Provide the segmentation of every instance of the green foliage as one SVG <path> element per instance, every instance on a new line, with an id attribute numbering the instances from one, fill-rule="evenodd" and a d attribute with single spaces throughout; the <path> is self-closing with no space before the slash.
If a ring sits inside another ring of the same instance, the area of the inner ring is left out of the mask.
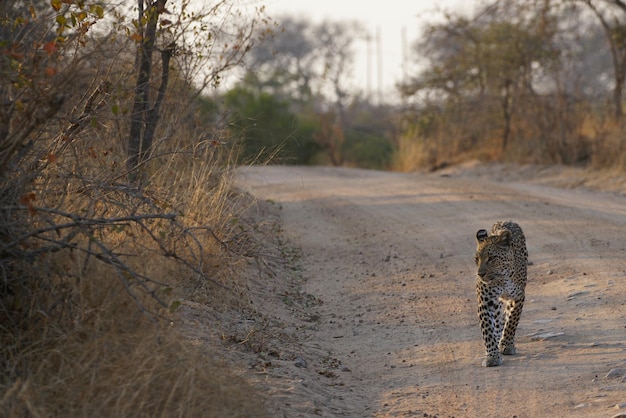
<path id="1" fill-rule="evenodd" d="M 236 87 L 227 92 L 223 98 L 224 108 L 230 115 L 230 128 L 235 137 L 239 138 L 243 149 L 241 161 L 266 161 L 270 155 L 273 163 L 302 164 L 345 164 L 362 168 L 387 169 L 393 152 L 393 146 L 388 134 L 391 127 L 389 120 L 389 109 L 382 107 L 373 107 L 367 101 L 355 100 L 344 111 L 345 123 L 341 126 L 339 117 L 333 111 L 321 112 L 315 109 L 320 106 L 316 100 L 302 101 L 300 96 L 293 98 L 284 95 L 278 96 L 264 91 L 263 87 L 254 84 L 255 78 L 249 75 L 246 79 L 246 83 Z M 198 100 L 199 107 L 205 118 L 214 118 L 220 110 L 214 102 L 204 97 Z"/>
<path id="2" fill-rule="evenodd" d="M 345 141 L 343 145 L 345 158 L 348 163 L 362 168 L 375 169 L 388 169 L 393 150 L 392 144 L 385 138 L 375 133 L 361 131 L 356 128 L 347 132 Z"/>
<path id="3" fill-rule="evenodd" d="M 312 139 L 311 127 L 300 123 L 298 117 L 290 111 L 289 103 L 265 92 L 256 92 L 252 89 L 244 86 L 237 86 L 226 93 L 224 97 L 224 104 L 226 111 L 230 113 L 230 126 L 235 137 L 239 138 L 243 147 L 241 158 L 243 161 L 262 160 L 272 157 L 274 162 L 297 164 L 304 164 L 308 162 L 312 154 L 316 152 L 316 147 Z"/>

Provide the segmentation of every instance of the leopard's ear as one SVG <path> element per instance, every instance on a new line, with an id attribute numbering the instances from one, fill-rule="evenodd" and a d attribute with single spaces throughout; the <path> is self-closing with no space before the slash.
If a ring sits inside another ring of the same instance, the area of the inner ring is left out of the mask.
<path id="1" fill-rule="evenodd" d="M 502 229 L 504 230 L 501 230 L 498 236 L 497 242 L 499 245 L 506 246 L 510 245 L 511 236 L 511 232 L 506 229 Z"/>
<path id="2" fill-rule="evenodd" d="M 476 238 L 477 242 L 481 242 L 485 240 L 487 238 L 488 234 L 487 230 L 483 229 L 479 229 L 476 234 Z"/>

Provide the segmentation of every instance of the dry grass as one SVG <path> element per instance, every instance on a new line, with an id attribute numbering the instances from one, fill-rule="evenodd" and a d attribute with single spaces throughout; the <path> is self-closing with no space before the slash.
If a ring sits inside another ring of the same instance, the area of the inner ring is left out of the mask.
<path id="1" fill-rule="evenodd" d="M 246 226 L 238 219 L 244 205 L 232 187 L 229 169 L 234 158 L 215 122 L 194 109 L 196 90 L 178 71 L 171 71 L 150 160 L 132 173 L 126 172 L 128 136 L 136 71 L 134 60 L 137 43 L 120 35 L 100 38 L 84 24 L 84 36 L 61 36 L 60 15 L 94 23 L 98 12 L 71 1 L 61 9 L 14 7 L 9 3 L 0 30 L 19 51 L 0 62 L 3 101 L 0 116 L 0 416 L 13 417 L 132 417 L 136 416 L 193 417 L 264 416 L 264 399 L 239 376 L 241 372 L 224 365 L 215 349 L 221 342 L 195 346 L 183 336 L 178 323 L 179 307 L 189 299 L 217 312 L 238 312 L 248 290 L 240 269 L 243 252 L 247 251 Z M 161 60 L 155 59 L 149 106 L 154 106 Z M 55 27 L 59 36 L 52 49 L 49 42 Z M 218 314 L 208 327 L 220 327 Z M 179 64 L 192 55 L 180 56 Z"/>
<path id="2" fill-rule="evenodd" d="M 590 162 L 592 168 L 599 169 L 617 170 L 620 174 L 626 172 L 626 145 L 623 140 L 624 125 L 624 121 L 616 121 L 609 117 L 589 116 L 585 119 L 583 130 L 585 135 L 590 139 L 590 144 L 592 157 Z"/>
<path id="3" fill-rule="evenodd" d="M 2 236 L 11 246 L 2 248 L 2 284 L 0 288 L 0 361 L 3 371 L 0 380 L 0 415 L 9 417 L 158 416 L 196 416 L 219 417 L 264 416 L 265 399 L 206 347 L 193 347 L 172 323 L 178 307 L 188 298 L 217 310 L 237 310 L 247 288 L 240 274 L 241 254 L 246 251 L 246 233 L 238 218 L 245 205 L 231 187 L 230 149 L 181 139 L 191 135 L 182 129 L 171 144 L 145 166 L 143 187 L 124 182 L 116 171 L 124 157 L 105 132 L 95 130 L 88 133 L 106 139 L 86 148 L 83 142 L 68 143 L 62 149 L 54 148 L 54 156 L 43 169 L 12 172 L 2 187 Z M 32 161 L 41 160 L 37 155 L 51 155 L 54 142 L 40 141 Z"/>
<path id="4" fill-rule="evenodd" d="M 451 165 L 470 160 L 489 161 L 497 161 L 501 156 L 501 151 L 497 144 L 497 139 L 489 141 L 485 141 L 482 145 L 469 150 L 460 145 L 463 141 L 459 141 L 451 134 L 445 141 L 428 139 L 420 136 L 405 135 L 400 138 L 392 159 L 391 169 L 395 171 L 406 172 L 419 171 L 424 169 L 433 171 L 446 166 Z"/>
<path id="5" fill-rule="evenodd" d="M 403 172 L 407 172 L 416 171 L 425 167 L 431 167 L 436 164 L 437 158 L 436 149 L 427 145 L 424 140 L 404 136 L 399 139 L 397 148 L 393 155 L 391 164 L 392 170 Z"/>
<path id="6" fill-rule="evenodd" d="M 604 167 L 613 165 L 616 152 L 622 147 L 618 143 L 620 129 L 599 116 L 590 116 L 588 108 L 582 105 L 568 109 L 554 108 L 554 104 L 547 100 L 534 106 L 518 104 L 510 121 L 508 135 L 505 142 L 505 124 L 497 109 L 474 106 L 463 106 L 441 109 L 434 111 L 428 109 L 406 116 L 402 135 L 398 142 L 392 168 L 399 171 L 412 171 L 422 169 L 433 169 L 470 160 L 522 163 L 579 165 L 591 162 Z"/>
<path id="7" fill-rule="evenodd" d="M 4 346 L 5 361 L 12 365 L 14 378 L 3 382 L 2 416 L 20 416 L 51 417 L 120 416 L 172 417 L 177 416 L 248 416 L 250 411 L 263 411 L 263 399 L 248 396 L 253 390 L 241 379 L 229 372 L 227 368 L 186 344 L 174 330 L 152 322 L 144 315 L 138 313 L 136 305 L 119 285 L 114 283 L 107 289 L 100 289 L 87 296 L 105 302 L 97 304 L 81 318 L 75 317 L 72 323 L 55 318 L 42 319 L 38 327 L 31 325 L 27 333 L 20 333 L 19 340 L 11 344 L 20 350 L 8 353 L 8 346 Z"/>

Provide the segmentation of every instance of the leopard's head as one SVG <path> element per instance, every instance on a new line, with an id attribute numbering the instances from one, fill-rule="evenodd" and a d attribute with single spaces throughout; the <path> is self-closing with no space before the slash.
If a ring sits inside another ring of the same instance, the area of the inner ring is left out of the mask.
<path id="1" fill-rule="evenodd" d="M 475 261 L 477 268 L 477 273 L 480 279 L 487 282 L 509 274 L 509 271 L 513 257 L 513 252 L 511 242 L 511 232 L 505 229 L 501 230 L 497 234 L 491 235 L 485 229 L 481 229 L 476 233 L 477 248 L 475 256 Z"/>

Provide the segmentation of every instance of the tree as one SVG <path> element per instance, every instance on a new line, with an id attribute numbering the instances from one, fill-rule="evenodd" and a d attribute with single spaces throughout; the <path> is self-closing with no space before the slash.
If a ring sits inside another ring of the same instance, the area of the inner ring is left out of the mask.
<path id="1" fill-rule="evenodd" d="M 315 137 L 319 144 L 326 152 L 332 164 L 341 165 L 344 159 L 342 154 L 345 132 L 349 127 L 346 109 L 354 98 L 351 80 L 355 41 L 365 37 L 363 28 L 357 22 L 333 22 L 329 21 L 316 24 L 304 19 L 286 17 L 280 20 L 281 29 L 262 47 L 252 51 L 249 62 L 250 74 L 247 80 L 254 80 L 264 90 L 281 97 L 286 97 L 290 99 L 297 112 L 313 112 L 319 127 Z"/>
<path id="2" fill-rule="evenodd" d="M 312 23 L 307 20 L 290 17 L 282 17 L 280 22 L 278 30 L 262 43 L 252 50 L 247 60 L 249 70 L 247 75 L 249 84 L 253 80 L 264 89 L 277 96 L 291 98 L 302 103 L 310 101 L 316 93 L 314 85 L 319 77 L 317 43 L 312 34 Z"/>
<path id="3" fill-rule="evenodd" d="M 504 19 L 494 5 L 474 20 L 448 15 L 445 23 L 431 26 L 427 31 L 428 37 L 416 47 L 428 58 L 430 64 L 418 76 L 402 87 L 404 95 L 424 94 L 462 105 L 471 102 L 483 109 L 495 111 L 494 104 L 498 107 L 502 123 L 501 136 L 501 149 L 506 150 L 510 140 L 512 119 L 519 99 L 537 96 L 537 89 L 546 88 L 538 84 L 541 72 L 558 64 L 559 55 L 547 27 L 540 19 L 532 18 Z"/>
<path id="4" fill-rule="evenodd" d="M 584 98 L 589 86 L 597 86 L 602 75 L 596 74 L 587 82 L 581 71 L 589 72 L 585 65 L 589 49 L 584 48 L 580 8 L 573 3 L 547 0 L 536 1 L 498 0 L 485 5 L 473 16 L 446 14 L 444 22 L 430 25 L 414 49 L 423 59 L 422 70 L 401 85 L 402 94 L 415 100 L 418 113 L 423 109 L 424 117 L 414 117 L 406 131 L 431 144 L 423 149 L 437 148 L 442 156 L 461 153 L 477 153 L 486 158 L 510 157 L 514 153 L 543 161 L 574 162 L 589 158 L 589 146 L 582 133 L 583 120 L 578 113 L 584 110 Z"/>
<path id="5" fill-rule="evenodd" d="M 154 104 L 150 104 L 150 93 L 149 84 L 152 73 L 153 62 L 153 53 L 156 41 L 157 27 L 160 17 L 165 11 L 166 0 L 155 0 L 149 3 L 146 12 L 143 11 L 144 0 L 138 0 L 139 22 L 145 21 L 145 27 L 139 26 L 138 37 L 138 53 L 139 61 L 134 102 L 130 118 L 131 119 L 128 146 L 129 157 L 128 164 L 130 170 L 134 169 L 139 163 L 145 160 L 146 153 L 151 147 L 158 120 L 159 111 L 166 91 L 169 77 L 169 62 L 175 47 L 174 43 L 167 45 L 161 52 L 161 64 L 162 68 L 161 83 L 158 89 L 157 97 Z"/>
<path id="6" fill-rule="evenodd" d="M 613 92 L 614 119 L 618 120 L 622 119 L 624 113 L 623 108 L 623 96 L 624 86 L 626 82 L 626 21 L 623 20 L 626 16 L 626 3 L 620 0 L 610 0 L 602 1 L 584 0 L 584 2 L 598 19 L 605 33 L 612 59 L 614 81 Z"/>
<path id="7" fill-rule="evenodd" d="M 267 22 L 261 9 L 257 10 L 260 16 L 249 19 L 241 19 L 241 23 L 233 26 L 228 14 L 233 14 L 242 17 L 242 12 L 235 9 L 233 3 L 228 0 L 221 0 L 200 12 L 192 11 L 191 0 L 186 0 L 179 4 L 172 5 L 176 9 L 168 10 L 167 0 L 149 0 L 144 10 L 144 0 L 137 0 L 138 17 L 133 23 L 136 31 L 130 35 L 137 45 L 137 74 L 128 140 L 128 170 L 131 171 L 144 162 L 152 148 L 160 112 L 168 86 L 170 70 L 170 61 L 175 54 L 179 59 L 178 67 L 179 73 L 195 84 L 199 95 L 207 87 L 218 85 L 221 77 L 226 71 L 240 64 L 254 43 L 253 35 L 259 22 Z M 154 76 L 154 52 L 160 52 L 161 76 L 155 99 L 151 81 Z"/>

